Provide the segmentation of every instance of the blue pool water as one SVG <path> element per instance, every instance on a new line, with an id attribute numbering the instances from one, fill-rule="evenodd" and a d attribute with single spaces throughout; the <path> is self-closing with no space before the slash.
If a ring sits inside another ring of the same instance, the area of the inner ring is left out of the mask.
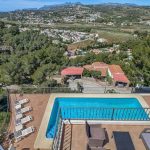
<path id="1" fill-rule="evenodd" d="M 83 120 L 81 119 L 88 120 L 92 119 L 95 120 L 141 120 L 141 117 L 144 121 L 145 120 L 149 119 L 148 116 L 137 99 L 135 98 L 56 98 L 54 102 L 54 105 L 51 114 L 49 122 L 47 129 L 46 136 L 48 138 L 53 138 L 56 131 L 56 123 L 58 116 L 58 111 L 60 107 L 61 109 L 61 115 L 63 119 L 73 119 L 77 120 L 78 119 Z"/>

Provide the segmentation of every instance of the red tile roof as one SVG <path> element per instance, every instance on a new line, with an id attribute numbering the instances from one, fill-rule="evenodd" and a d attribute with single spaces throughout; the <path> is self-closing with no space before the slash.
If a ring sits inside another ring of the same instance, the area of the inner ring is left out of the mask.
<path id="1" fill-rule="evenodd" d="M 130 81 L 128 79 L 119 65 L 109 65 L 109 69 L 111 73 L 113 76 L 114 81 L 122 82 L 125 83 L 129 83 Z"/>
<path id="2" fill-rule="evenodd" d="M 61 71 L 61 75 L 63 76 L 68 75 L 82 75 L 84 68 L 80 67 L 69 67 L 67 68 L 66 68 Z"/>
<path id="3" fill-rule="evenodd" d="M 92 63 L 93 68 L 108 68 L 108 65 L 103 62 L 96 62 Z"/>
<path id="4" fill-rule="evenodd" d="M 129 83 L 129 81 L 125 74 L 115 74 L 114 76 L 113 74 L 113 79 L 116 81 L 125 83 Z"/>
<path id="5" fill-rule="evenodd" d="M 108 65 L 102 62 L 96 62 L 92 63 L 92 65 L 86 65 L 82 67 L 90 71 L 93 71 L 91 70 L 96 71 L 100 71 L 101 72 L 101 76 L 105 77 L 107 75 Z"/>
<path id="6" fill-rule="evenodd" d="M 82 67 L 90 71 L 94 69 L 93 68 L 92 65 L 85 65 Z"/>
<path id="7" fill-rule="evenodd" d="M 112 74 L 121 73 L 123 73 L 124 75 L 124 73 L 120 66 L 118 65 L 109 65 L 109 69 Z"/>

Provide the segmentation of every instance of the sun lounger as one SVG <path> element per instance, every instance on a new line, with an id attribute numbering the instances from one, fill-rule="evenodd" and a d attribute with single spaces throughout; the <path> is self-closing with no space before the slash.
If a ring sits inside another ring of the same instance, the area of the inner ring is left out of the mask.
<path id="1" fill-rule="evenodd" d="M 27 106 L 27 107 L 21 109 L 21 113 L 25 113 L 31 111 L 32 109 L 32 107 L 31 106 Z"/>
<path id="2" fill-rule="evenodd" d="M 14 134 L 15 140 L 16 142 L 20 141 L 22 137 L 22 133 L 21 130 L 19 131 L 15 131 Z"/>
<path id="3" fill-rule="evenodd" d="M 20 119 L 24 116 L 23 115 L 21 112 L 20 114 L 16 114 L 16 120 Z"/>
<path id="4" fill-rule="evenodd" d="M 33 126 L 31 127 L 29 127 L 23 130 L 22 131 L 22 136 L 24 137 L 34 132 L 35 130 Z"/>
<path id="5" fill-rule="evenodd" d="M 116 150 L 135 150 L 135 147 L 134 146 L 130 135 L 129 132 L 125 132 L 115 131 L 113 133 L 113 137 L 115 142 L 116 148 Z"/>
<path id="6" fill-rule="evenodd" d="M 24 124 L 32 120 L 33 120 L 33 119 L 31 115 L 27 116 L 26 117 L 21 119 L 21 123 Z"/>
<path id="7" fill-rule="evenodd" d="M 29 99 L 25 98 L 27 99 L 18 100 L 14 103 L 17 105 L 18 105 L 21 104 L 19 105 L 25 104 L 29 102 Z"/>
<path id="8" fill-rule="evenodd" d="M 31 106 L 27 106 L 27 107 L 17 110 L 16 109 L 16 114 L 18 114 L 23 113 L 21 114 L 28 112 L 32 110 L 32 107 Z"/>
<path id="9" fill-rule="evenodd" d="M 23 125 L 21 123 L 19 126 L 18 124 L 15 128 L 15 131 L 19 131 L 23 129 Z"/>
<path id="10" fill-rule="evenodd" d="M 23 137 L 24 139 L 26 135 L 27 136 L 34 132 L 35 130 L 36 129 L 32 126 L 27 128 L 26 129 L 15 132 L 14 131 L 14 135 L 16 142 L 20 141 Z"/>
<path id="11" fill-rule="evenodd" d="M 15 108 L 17 110 L 21 109 L 21 105 L 19 104 L 20 105 L 16 105 Z"/>
<path id="12" fill-rule="evenodd" d="M 150 128 L 145 128 L 147 129 L 144 129 L 140 135 L 140 138 L 142 139 L 144 146 L 145 144 L 146 150 L 150 150 Z"/>
<path id="13" fill-rule="evenodd" d="M 30 121 L 33 120 L 32 116 L 27 116 L 21 119 L 16 120 L 16 125 L 25 124 Z"/>
<path id="14" fill-rule="evenodd" d="M 104 143 L 105 139 L 106 141 L 105 129 L 100 127 L 100 125 L 93 125 L 95 124 L 91 125 L 90 125 L 86 123 L 86 132 L 88 140 L 88 143 L 89 147 L 103 147 Z"/>

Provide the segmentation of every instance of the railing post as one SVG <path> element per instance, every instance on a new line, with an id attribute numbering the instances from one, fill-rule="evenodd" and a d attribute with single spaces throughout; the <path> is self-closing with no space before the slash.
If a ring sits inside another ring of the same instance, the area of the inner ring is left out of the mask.
<path id="1" fill-rule="evenodd" d="M 115 111 L 113 107 L 113 109 L 111 119 L 112 121 L 114 118 L 114 111 Z"/>

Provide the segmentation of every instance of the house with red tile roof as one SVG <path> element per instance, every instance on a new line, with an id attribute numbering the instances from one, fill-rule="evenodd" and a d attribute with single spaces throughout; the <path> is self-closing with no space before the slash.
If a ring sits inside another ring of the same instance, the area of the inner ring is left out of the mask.
<path id="1" fill-rule="evenodd" d="M 73 76 L 77 78 L 81 78 L 83 73 L 84 68 L 80 67 L 70 67 L 63 69 L 61 72 L 61 76 L 63 77 L 67 76 L 68 77 L 73 77 Z"/>
<path id="2" fill-rule="evenodd" d="M 119 85 L 124 86 L 129 86 L 130 82 L 125 74 L 119 65 L 109 65 L 108 70 L 108 75 L 112 78 L 113 82 L 114 85 L 117 86 Z"/>
<path id="3" fill-rule="evenodd" d="M 125 87 L 129 86 L 130 82 L 125 74 L 119 65 L 109 65 L 103 62 L 95 62 L 90 65 L 86 65 L 82 67 L 69 67 L 62 70 L 61 73 L 62 78 L 66 77 L 81 78 L 82 78 L 83 73 L 84 69 L 86 69 L 90 71 L 100 71 L 101 73 L 100 79 L 104 81 L 108 77 L 106 76 L 110 76 L 113 82 L 113 85 L 116 86 L 121 86 Z"/>
<path id="4" fill-rule="evenodd" d="M 105 79 L 107 75 L 108 66 L 109 65 L 103 62 L 95 62 L 90 65 L 87 65 L 83 66 L 83 68 L 88 70 L 91 71 L 100 71 L 101 73 L 101 79 Z"/>

